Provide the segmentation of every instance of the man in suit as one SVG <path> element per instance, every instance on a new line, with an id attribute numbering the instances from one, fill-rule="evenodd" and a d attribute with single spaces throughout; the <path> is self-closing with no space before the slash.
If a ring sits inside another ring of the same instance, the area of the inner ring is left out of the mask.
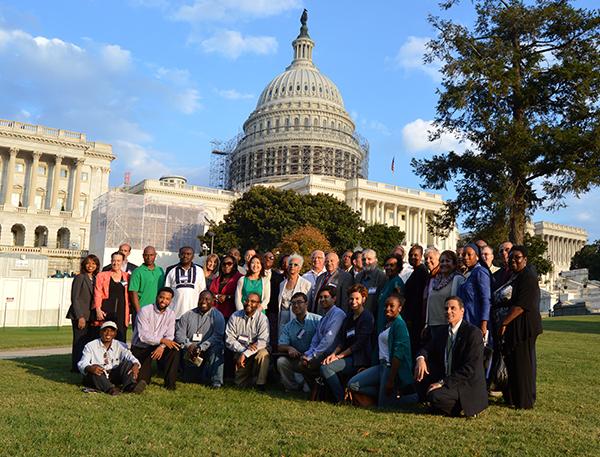
<path id="1" fill-rule="evenodd" d="M 278 322 L 279 306 L 278 299 L 281 284 L 285 278 L 283 274 L 274 269 L 275 257 L 271 251 L 267 251 L 264 255 L 264 268 L 265 276 L 269 278 L 271 292 L 267 306 L 266 314 L 269 321 L 270 335 L 278 335 Z M 274 337 L 271 342 L 272 350 L 277 353 L 277 339 Z"/>
<path id="2" fill-rule="evenodd" d="M 335 304 L 346 313 L 348 310 L 348 290 L 353 282 L 351 274 L 339 268 L 339 258 L 336 252 L 329 252 L 325 257 L 325 273 L 317 277 L 315 285 L 311 292 L 311 304 L 310 311 L 322 315 L 326 314 L 324 310 L 319 308 L 316 298 L 320 290 L 327 285 L 336 287 L 336 297 Z"/>
<path id="3" fill-rule="evenodd" d="M 119 247 L 118 251 L 123 255 L 124 259 L 121 268 L 123 272 L 132 273 L 138 266 L 132 263 L 127 260 L 129 255 L 131 251 L 131 246 L 127 243 L 122 243 Z M 111 266 L 110 264 L 103 267 L 102 271 L 111 271 Z"/>
<path id="4" fill-rule="evenodd" d="M 420 394 L 425 387 L 425 396 L 434 409 L 448 415 L 458 416 L 462 411 L 466 417 L 474 417 L 488 406 L 487 390 L 483 366 L 483 344 L 481 330 L 464 320 L 464 305 L 459 297 L 452 296 L 446 299 L 445 305 L 448 328 L 438 332 L 434 332 L 427 345 L 418 352 L 415 368 L 415 379 L 420 385 Z"/>
<path id="5" fill-rule="evenodd" d="M 402 309 L 401 314 L 407 325 L 411 341 L 411 349 L 414 357 L 421 344 L 421 335 L 425 321 L 425 313 L 426 304 L 423 299 L 424 292 L 429 278 L 429 274 L 426 267 L 422 262 L 423 256 L 423 248 L 419 245 L 414 245 L 410 248 L 408 257 L 410 265 L 414 268 L 412 272 L 406 281 L 404 290 L 405 298 L 405 304 Z"/>

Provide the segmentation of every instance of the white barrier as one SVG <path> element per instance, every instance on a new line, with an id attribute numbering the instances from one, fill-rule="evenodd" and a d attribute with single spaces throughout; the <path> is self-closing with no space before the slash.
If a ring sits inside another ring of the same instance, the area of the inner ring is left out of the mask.
<path id="1" fill-rule="evenodd" d="M 73 278 L 46 278 L 42 279 L 22 278 L 0 278 L 0 324 L 4 327 L 18 327 L 57 326 L 70 325 L 70 320 L 65 317 L 70 305 L 70 295 Z"/>

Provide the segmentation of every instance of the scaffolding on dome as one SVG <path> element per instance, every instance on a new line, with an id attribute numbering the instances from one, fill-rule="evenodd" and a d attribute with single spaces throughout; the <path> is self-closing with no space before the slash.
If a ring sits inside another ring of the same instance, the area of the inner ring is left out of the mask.
<path id="1" fill-rule="evenodd" d="M 96 248 L 117 247 L 124 242 L 131 244 L 132 249 L 142 249 L 146 246 L 154 246 L 157 251 L 177 252 L 181 246 L 192 246 L 198 253 L 200 249 L 198 236 L 204 233 L 205 218 L 206 212 L 202 206 L 198 205 L 157 200 L 151 196 L 132 194 L 115 190 L 106 193 L 95 200 L 91 221 L 91 236 L 90 245 Z"/>
<path id="2" fill-rule="evenodd" d="M 211 152 L 211 158 L 209 180 L 210 187 L 222 189 L 230 189 L 230 165 L 231 155 L 242 139 L 244 134 L 238 133 L 236 136 L 225 142 L 218 140 L 211 141 L 213 148 Z"/>
<path id="3" fill-rule="evenodd" d="M 370 146 L 368 140 L 355 131 L 354 136 L 359 145 L 359 146 L 363 153 L 363 159 L 361 165 L 361 175 L 360 177 L 364 179 L 368 179 L 369 166 Z"/>

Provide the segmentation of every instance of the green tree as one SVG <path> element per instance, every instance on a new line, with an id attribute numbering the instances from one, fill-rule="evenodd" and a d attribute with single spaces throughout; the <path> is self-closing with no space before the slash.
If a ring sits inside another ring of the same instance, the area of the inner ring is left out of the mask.
<path id="1" fill-rule="evenodd" d="M 470 145 L 463 154 L 452 151 L 426 159 L 413 159 L 412 165 L 416 173 L 422 176 L 426 188 L 442 189 L 453 180 L 457 195 L 448 201 L 430 226 L 435 233 L 447 233 L 458 217 L 464 217 L 466 226 L 477 231 L 490 224 L 508 226 L 510 241 L 523 245 L 527 219 L 540 207 L 556 209 L 564 204 L 564 196 L 569 193 L 579 195 L 600 184 L 600 34 L 600 16 L 598 10 L 575 9 L 568 0 L 537 0 L 525 3 L 519 0 L 474 0 L 476 19 L 472 28 L 438 17 L 429 20 L 439 33 L 430 43 L 426 61 L 441 60 L 443 75 L 431 139 L 438 139 L 443 132 L 453 132 Z M 441 3 L 442 8 L 450 8 L 461 0 L 450 0 Z"/>
<path id="2" fill-rule="evenodd" d="M 374 224 L 366 226 L 361 236 L 361 245 L 366 248 L 370 248 L 376 251 L 379 263 L 382 264 L 384 259 L 393 249 L 397 245 L 401 243 L 404 238 L 405 233 L 395 226 L 388 226 L 384 224 Z"/>
<path id="3" fill-rule="evenodd" d="M 589 279 L 596 280 L 600 280 L 600 240 L 596 240 L 593 244 L 585 245 L 581 250 L 576 253 L 572 259 L 570 269 L 576 269 L 587 268 L 589 272 Z"/>
<path id="4" fill-rule="evenodd" d="M 339 251 L 355 245 L 359 239 L 362 222 L 358 212 L 352 210 L 346 203 L 326 194 L 302 195 L 292 191 L 284 191 L 256 185 L 234 202 L 222 222 L 209 228 L 215 235 L 215 251 L 221 253 L 225 252 L 234 245 L 243 249 L 252 248 L 262 251 L 272 249 L 279 244 L 283 237 L 300 227 L 311 225 L 323 233 L 334 250 Z M 204 236 L 200 240 L 210 245 L 210 237 Z"/>

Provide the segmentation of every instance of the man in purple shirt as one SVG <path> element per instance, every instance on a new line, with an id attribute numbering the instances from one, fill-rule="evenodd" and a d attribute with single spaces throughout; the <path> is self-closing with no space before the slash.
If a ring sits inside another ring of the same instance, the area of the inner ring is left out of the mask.
<path id="1" fill-rule="evenodd" d="M 180 347 L 174 340 L 175 328 L 175 313 L 169 307 L 175 291 L 168 287 L 163 287 L 159 291 L 154 305 L 143 307 L 137 315 L 136 324 L 132 341 L 132 352 L 142 365 L 139 374 L 139 383 L 149 384 L 151 377 L 152 361 L 156 360 L 164 372 L 164 388 L 175 391 Z"/>

